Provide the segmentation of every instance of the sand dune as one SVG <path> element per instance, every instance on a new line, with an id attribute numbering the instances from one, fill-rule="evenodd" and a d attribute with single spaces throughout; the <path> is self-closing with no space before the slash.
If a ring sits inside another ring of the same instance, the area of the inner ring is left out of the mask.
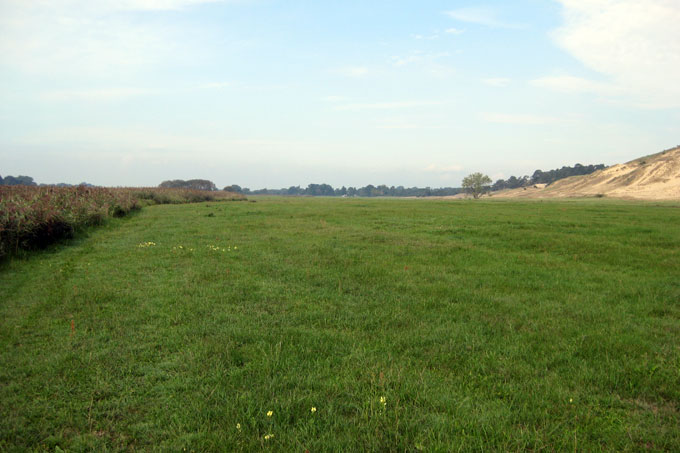
<path id="1" fill-rule="evenodd" d="M 545 186 L 540 185 L 524 188 L 501 191 L 492 193 L 493 198 L 540 198 L 563 197 L 588 197 L 603 196 L 617 198 L 625 198 L 659 200 L 669 199 L 674 200 L 680 200 L 680 146 L 659 153 L 644 157 L 622 164 L 615 165 L 588 175 L 569 177 Z"/>

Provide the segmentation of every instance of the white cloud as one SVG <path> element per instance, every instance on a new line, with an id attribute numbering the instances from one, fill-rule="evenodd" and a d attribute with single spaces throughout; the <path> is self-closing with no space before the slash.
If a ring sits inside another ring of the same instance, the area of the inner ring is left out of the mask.
<path id="1" fill-rule="evenodd" d="M 110 101 L 133 97 L 151 93 L 147 90 L 132 88 L 110 88 L 106 89 L 78 90 L 65 90 L 46 92 L 41 95 L 41 99 L 49 101 Z"/>
<path id="2" fill-rule="evenodd" d="M 376 126 L 377 129 L 390 130 L 428 130 L 442 129 L 446 128 L 437 124 L 424 124 L 415 122 L 408 118 L 387 118 L 379 121 L 379 122 Z"/>
<path id="3" fill-rule="evenodd" d="M 428 172 L 441 173 L 445 173 L 460 172 L 465 168 L 461 165 L 455 164 L 451 165 L 435 164 L 429 164 L 424 170 Z"/>
<path id="4" fill-rule="evenodd" d="M 233 85 L 231 82 L 212 82 L 201 85 L 200 88 L 211 89 L 220 89 L 230 87 Z"/>
<path id="5" fill-rule="evenodd" d="M 435 53 L 428 53 L 420 51 L 416 51 L 404 56 L 392 56 L 391 59 L 393 65 L 398 66 L 403 66 L 415 63 L 420 64 L 424 62 L 433 62 L 438 59 L 445 58 L 451 56 L 451 54 L 447 52 Z"/>
<path id="6" fill-rule="evenodd" d="M 308 141 L 262 138 L 240 138 L 221 135 L 186 135 L 158 130 L 142 126 L 118 127 L 62 127 L 43 130 L 14 140 L 13 144 L 37 146 L 67 146 L 75 151 L 83 149 L 95 155 L 105 151 L 119 154 L 121 149 L 131 150 L 136 153 L 141 152 L 157 153 L 162 155 L 175 154 L 184 160 L 188 159 L 187 150 L 191 150 L 191 160 L 197 155 L 202 155 L 206 158 L 224 155 L 225 148 L 246 152 L 249 157 L 272 150 L 279 152 L 296 150 L 302 153 L 318 151 L 320 144 Z"/>
<path id="7" fill-rule="evenodd" d="M 184 41 L 178 40 L 171 29 L 159 23 L 135 21 L 127 12 L 143 11 L 179 10 L 204 3 L 209 3 L 220 0 L 2 0 L 0 7 L 0 65 L 32 73 L 67 74 L 81 76 L 101 75 L 114 77 L 171 59 L 177 59 Z"/>
<path id="8" fill-rule="evenodd" d="M 482 79 L 482 82 L 489 86 L 503 88 L 501 87 L 506 87 L 510 84 L 511 80 L 507 78 L 503 78 L 498 77 L 494 78 L 488 78 Z"/>
<path id="9" fill-rule="evenodd" d="M 483 113 L 481 116 L 482 120 L 492 123 L 523 125 L 541 125 L 559 122 L 560 120 L 554 117 L 526 114 L 514 114 L 492 113 Z"/>
<path id="10" fill-rule="evenodd" d="M 506 28 L 515 29 L 522 28 L 521 25 L 508 22 L 501 19 L 497 10 L 486 7 L 465 7 L 445 12 L 446 15 L 458 21 L 494 28 Z"/>
<path id="11" fill-rule="evenodd" d="M 320 99 L 324 102 L 334 103 L 341 102 L 346 100 L 346 98 L 342 96 L 330 95 L 331 96 L 326 96 Z"/>
<path id="12" fill-rule="evenodd" d="M 435 101 L 408 101 L 406 102 L 392 102 L 370 103 L 365 103 L 347 104 L 336 107 L 336 110 L 343 111 L 377 110 L 405 109 L 419 107 L 439 105 L 443 104 L 443 102 Z"/>
<path id="13" fill-rule="evenodd" d="M 530 83 L 535 86 L 551 89 L 567 93 L 582 93 L 603 94 L 612 95 L 622 93 L 619 88 L 609 83 L 600 82 L 578 77 L 565 75 L 567 76 L 550 76 L 542 77 L 532 80 Z"/>
<path id="14" fill-rule="evenodd" d="M 438 33 L 434 33 L 430 35 L 412 34 L 411 36 L 413 39 L 418 40 L 434 40 L 438 38 L 439 34 Z"/>
<path id="15" fill-rule="evenodd" d="M 449 52 L 431 53 L 420 51 L 415 51 L 403 56 L 397 55 L 390 57 L 390 63 L 395 67 L 400 68 L 409 66 L 415 68 L 415 70 L 427 73 L 436 78 L 447 78 L 452 76 L 456 72 L 455 68 L 448 64 L 443 60 L 451 56 Z"/>
<path id="16" fill-rule="evenodd" d="M 341 68 L 337 71 L 344 76 L 352 78 L 360 78 L 365 76 L 369 73 L 369 69 L 367 67 L 359 66 L 350 66 L 348 67 Z"/>
<path id="17" fill-rule="evenodd" d="M 465 32 L 464 31 L 463 29 L 451 28 L 449 28 L 444 31 L 448 34 L 459 35 Z"/>
<path id="18" fill-rule="evenodd" d="M 552 34 L 556 43 L 589 68 L 609 77 L 611 82 L 604 84 L 574 77 L 541 78 L 537 84 L 563 90 L 593 92 L 606 95 L 621 93 L 627 100 L 640 106 L 675 108 L 680 107 L 680 46 L 680 2 L 672 0 L 559 0 L 563 7 L 564 25 Z"/>
<path id="19" fill-rule="evenodd" d="M 217 3 L 225 1 L 223 0 L 110 0 L 106 1 L 98 0 L 94 3 L 98 3 L 106 5 L 108 4 L 112 9 L 129 10 L 177 10 L 204 3 Z"/>

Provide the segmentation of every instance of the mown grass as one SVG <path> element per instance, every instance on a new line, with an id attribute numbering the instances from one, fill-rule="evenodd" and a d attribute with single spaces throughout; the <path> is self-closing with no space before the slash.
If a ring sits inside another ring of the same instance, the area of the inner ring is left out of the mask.
<path id="1" fill-rule="evenodd" d="M 0 449 L 4 451 L 119 451 L 258 451 L 487 451 L 562 450 L 597 451 L 680 451 L 680 212 L 679 205 L 598 201 L 522 202 L 264 198 L 255 203 L 242 203 L 153 206 L 130 218 L 117 219 L 69 247 L 60 247 L 7 263 L 0 270 Z"/>

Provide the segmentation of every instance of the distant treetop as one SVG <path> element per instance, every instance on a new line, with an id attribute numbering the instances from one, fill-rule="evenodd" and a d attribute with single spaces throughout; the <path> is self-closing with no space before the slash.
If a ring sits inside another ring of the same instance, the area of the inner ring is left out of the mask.
<path id="1" fill-rule="evenodd" d="M 21 176 L 12 176 L 0 177 L 0 185 L 11 185 L 9 186 L 18 185 L 35 186 L 37 185 L 34 181 L 32 177 L 19 175 Z"/>
<path id="2" fill-rule="evenodd" d="M 158 187 L 165 188 L 181 188 L 201 190 L 210 191 L 214 191 L 218 190 L 216 186 L 212 181 L 200 179 L 194 179 L 190 180 L 171 180 L 163 181 Z"/>
<path id="3" fill-rule="evenodd" d="M 550 184 L 558 180 L 572 176 L 581 175 L 586 175 L 607 167 L 603 164 L 585 166 L 578 163 L 572 167 L 566 166 L 561 168 L 547 171 L 536 170 L 531 177 L 527 176 L 518 177 L 512 176 L 506 180 L 500 179 L 495 182 L 491 188 L 494 191 L 506 189 L 513 189 L 538 184 Z"/>

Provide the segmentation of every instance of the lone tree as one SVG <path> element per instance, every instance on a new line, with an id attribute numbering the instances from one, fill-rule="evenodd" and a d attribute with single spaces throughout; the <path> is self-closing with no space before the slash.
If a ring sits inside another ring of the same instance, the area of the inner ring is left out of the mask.
<path id="1" fill-rule="evenodd" d="M 467 176 L 463 179 L 462 186 L 465 191 L 473 195 L 474 198 L 477 199 L 484 193 L 487 191 L 492 181 L 488 176 L 481 173 L 477 172 Z"/>

